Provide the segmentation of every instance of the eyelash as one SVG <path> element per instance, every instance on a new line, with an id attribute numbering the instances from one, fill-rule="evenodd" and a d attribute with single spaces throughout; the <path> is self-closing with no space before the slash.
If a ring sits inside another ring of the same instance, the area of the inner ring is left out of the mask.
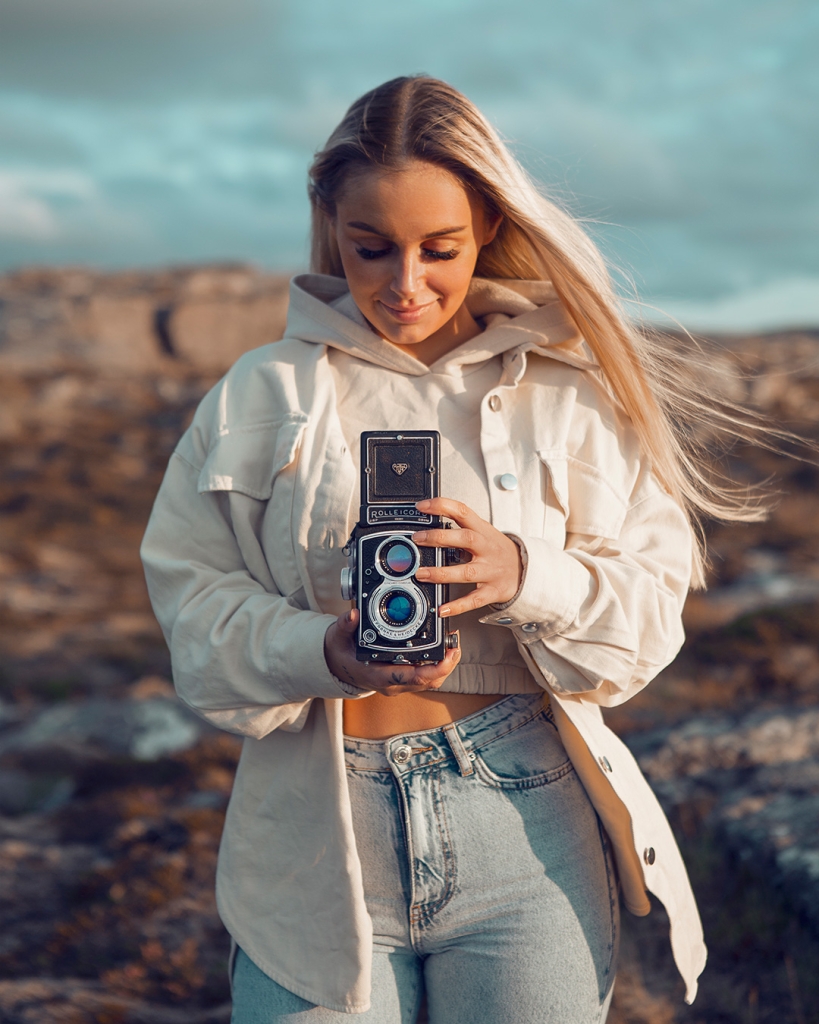
<path id="1" fill-rule="evenodd" d="M 444 251 L 439 251 L 422 249 L 422 252 L 427 256 L 435 260 L 445 261 L 454 259 L 459 255 L 459 251 L 455 249 Z M 364 260 L 372 260 L 380 258 L 386 255 L 391 251 L 388 247 L 382 250 L 373 250 L 360 246 L 355 248 L 357 252 Z"/>

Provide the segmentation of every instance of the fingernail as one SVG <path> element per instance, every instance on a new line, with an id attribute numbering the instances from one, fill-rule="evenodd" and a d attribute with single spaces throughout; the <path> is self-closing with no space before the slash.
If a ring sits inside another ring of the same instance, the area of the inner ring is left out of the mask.
<path id="1" fill-rule="evenodd" d="M 439 616 L 444 617 L 450 614 L 450 606 L 444 606 L 439 608 Z"/>
<path id="2" fill-rule="evenodd" d="M 429 569 L 424 568 L 420 568 L 416 573 L 416 579 L 422 580 L 426 580 L 430 577 L 430 573 Z"/>
<path id="3" fill-rule="evenodd" d="M 430 507 L 431 503 L 430 499 L 426 499 L 416 503 L 416 507 L 418 510 L 425 511 Z"/>
<path id="4" fill-rule="evenodd" d="M 421 531 L 413 534 L 413 540 L 420 543 L 427 539 L 427 531 Z"/>

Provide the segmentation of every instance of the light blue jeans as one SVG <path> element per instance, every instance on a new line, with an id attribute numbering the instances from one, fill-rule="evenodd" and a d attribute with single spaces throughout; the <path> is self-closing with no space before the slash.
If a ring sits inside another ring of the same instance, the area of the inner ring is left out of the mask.
<path id="1" fill-rule="evenodd" d="M 508 697 L 445 728 L 378 741 L 344 738 L 356 841 L 363 869 L 366 903 L 375 928 L 372 1009 L 353 1018 L 363 1024 L 414 1024 L 425 991 L 430 1024 L 598 1024 L 606 1019 L 614 978 L 619 932 L 619 911 L 615 877 L 607 838 L 562 745 L 549 708 L 540 695 L 522 694 Z M 270 980 L 241 950 L 235 963 L 233 1024 L 341 1024 L 352 1017 L 309 1003 Z"/>

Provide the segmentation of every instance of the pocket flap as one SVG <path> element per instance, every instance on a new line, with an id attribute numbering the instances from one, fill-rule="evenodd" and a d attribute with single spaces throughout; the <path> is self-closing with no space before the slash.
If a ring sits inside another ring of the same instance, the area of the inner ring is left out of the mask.
<path id="1" fill-rule="evenodd" d="M 574 458 L 561 449 L 542 449 L 537 452 L 547 469 L 555 496 L 565 515 L 567 532 L 616 539 L 620 534 L 628 508 L 628 501 L 619 495 L 612 485 L 597 468 Z"/>
<path id="2" fill-rule="evenodd" d="M 308 417 L 301 413 L 292 413 L 278 420 L 235 429 L 219 435 L 212 446 L 198 478 L 198 492 L 219 491 L 236 491 L 260 500 L 266 500 L 271 497 L 274 480 L 280 471 L 294 461 Z"/>
<path id="3" fill-rule="evenodd" d="M 537 454 L 546 468 L 549 476 L 549 483 L 555 499 L 567 520 L 570 513 L 569 488 L 568 481 L 568 455 L 565 449 L 540 449 Z"/>

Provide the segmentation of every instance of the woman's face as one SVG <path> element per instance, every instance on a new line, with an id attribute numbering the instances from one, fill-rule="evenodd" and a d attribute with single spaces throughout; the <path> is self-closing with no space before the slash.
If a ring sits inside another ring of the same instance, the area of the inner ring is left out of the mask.
<path id="1" fill-rule="evenodd" d="M 387 340 L 428 363 L 480 332 L 479 328 L 463 304 L 481 247 L 493 239 L 501 219 L 488 220 L 481 203 L 445 168 L 414 160 L 399 170 L 367 169 L 350 173 L 331 223 L 352 297 L 373 328 Z"/>

